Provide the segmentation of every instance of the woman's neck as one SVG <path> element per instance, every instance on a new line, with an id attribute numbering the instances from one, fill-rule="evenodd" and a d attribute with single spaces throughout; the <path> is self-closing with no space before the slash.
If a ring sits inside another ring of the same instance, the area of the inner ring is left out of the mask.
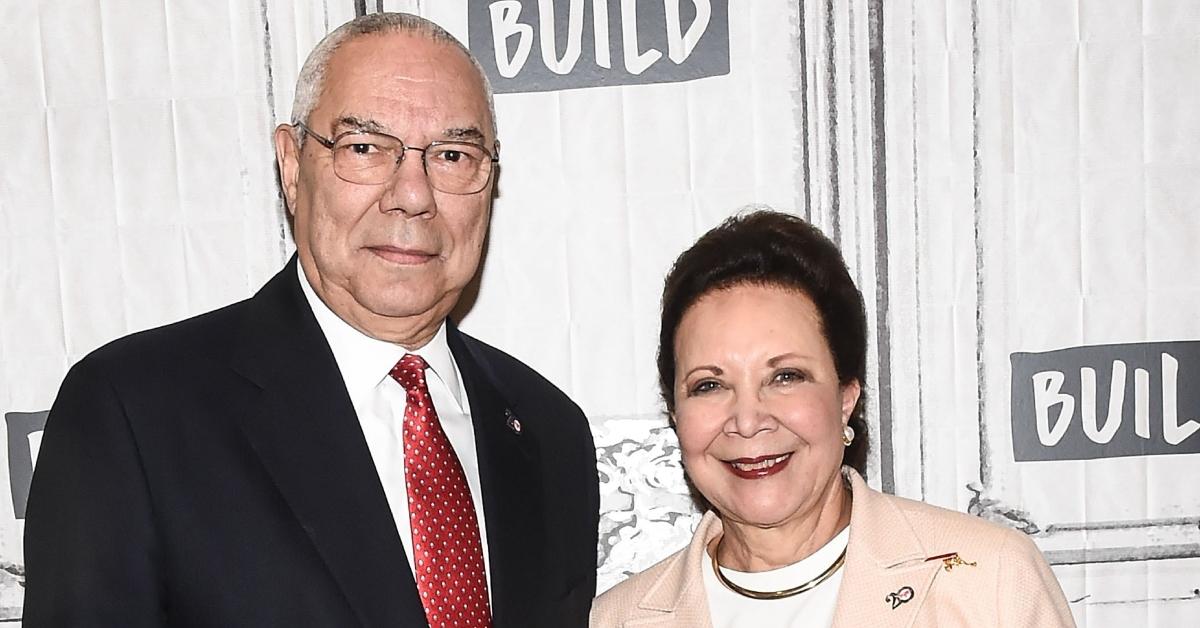
<path id="1" fill-rule="evenodd" d="M 737 571 L 757 572 L 775 569 L 796 563 L 811 555 L 826 544 L 850 523 L 851 494 L 840 480 L 827 491 L 819 505 L 809 514 L 778 525 L 764 527 L 740 522 L 723 520 L 723 536 L 715 541 L 717 557 L 721 565 Z"/>

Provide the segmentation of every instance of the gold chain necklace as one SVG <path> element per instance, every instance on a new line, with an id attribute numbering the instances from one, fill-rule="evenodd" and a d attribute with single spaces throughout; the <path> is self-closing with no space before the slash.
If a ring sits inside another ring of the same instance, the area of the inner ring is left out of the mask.
<path id="1" fill-rule="evenodd" d="M 791 597 L 808 591 L 816 587 L 833 575 L 845 563 L 846 549 L 843 549 L 835 561 L 824 571 L 812 579 L 795 587 L 776 591 L 757 591 L 745 588 L 729 580 L 722 572 L 716 556 L 715 548 L 711 555 L 712 567 L 719 582 L 728 589 L 745 597 L 758 600 L 776 600 Z"/>

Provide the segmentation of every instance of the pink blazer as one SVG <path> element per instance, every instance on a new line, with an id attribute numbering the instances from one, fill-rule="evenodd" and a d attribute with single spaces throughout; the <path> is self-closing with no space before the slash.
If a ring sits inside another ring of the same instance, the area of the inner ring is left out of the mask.
<path id="1" fill-rule="evenodd" d="M 845 469 L 853 497 L 849 540 L 842 584 L 838 595 L 832 628 L 944 626 L 977 628 L 1074 627 L 1074 621 L 1058 583 L 1038 549 L 1026 535 L 979 518 L 874 491 L 853 470 Z M 712 628 L 701 570 L 709 567 L 705 545 L 722 532 L 721 520 L 711 511 L 704 516 L 689 546 L 613 588 L 594 600 L 590 625 L 594 628 L 674 627 Z M 943 556 L 955 553 L 966 563 L 951 567 Z"/>

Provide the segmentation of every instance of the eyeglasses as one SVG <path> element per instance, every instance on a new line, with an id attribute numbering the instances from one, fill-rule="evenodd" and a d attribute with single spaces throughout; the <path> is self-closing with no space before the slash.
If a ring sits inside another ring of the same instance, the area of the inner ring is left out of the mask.
<path id="1" fill-rule="evenodd" d="M 402 140 L 390 135 L 376 132 L 348 131 L 329 139 L 314 132 L 300 121 L 293 125 L 332 152 L 334 173 L 340 178 L 350 183 L 373 185 L 385 183 L 392 177 L 403 161 L 408 150 L 421 152 L 423 169 L 432 188 L 445 193 L 464 195 L 477 193 L 486 186 L 499 159 L 484 146 L 470 142 L 450 141 L 435 141 L 423 148 L 406 146 Z"/>

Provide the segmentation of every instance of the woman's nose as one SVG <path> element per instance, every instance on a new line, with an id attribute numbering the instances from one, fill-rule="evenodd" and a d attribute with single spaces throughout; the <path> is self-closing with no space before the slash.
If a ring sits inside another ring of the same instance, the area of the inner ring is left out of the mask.
<path id="1" fill-rule="evenodd" d="M 759 395 L 752 393 L 737 393 L 731 411 L 727 426 L 726 433 L 734 433 L 744 438 L 751 438 L 760 432 L 769 430 L 775 422 Z"/>

